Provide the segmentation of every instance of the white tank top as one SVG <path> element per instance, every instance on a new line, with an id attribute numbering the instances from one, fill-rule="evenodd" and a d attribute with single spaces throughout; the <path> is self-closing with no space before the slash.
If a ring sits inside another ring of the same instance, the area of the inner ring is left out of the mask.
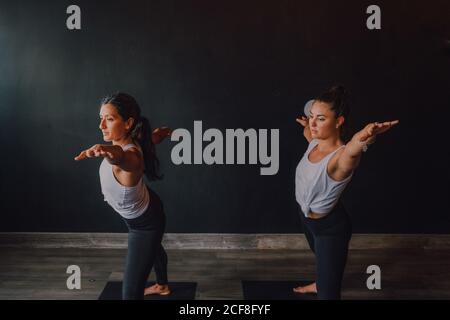
<path id="1" fill-rule="evenodd" d="M 324 215 L 328 213 L 334 208 L 346 186 L 351 179 L 353 173 L 348 177 L 342 181 L 335 181 L 328 175 L 327 168 L 328 163 L 335 153 L 344 146 L 342 146 L 324 157 L 321 161 L 315 163 L 309 162 L 308 155 L 318 143 L 318 139 L 313 139 L 310 143 L 306 151 L 296 169 L 295 180 L 295 191 L 296 199 L 306 217 L 312 210 L 312 212 Z"/>
<path id="2" fill-rule="evenodd" d="M 104 200 L 117 212 L 123 217 L 127 219 L 133 219 L 138 217 L 145 212 L 149 204 L 149 192 L 142 177 L 135 186 L 129 187 L 124 186 L 118 182 L 113 173 L 113 166 L 105 159 L 103 159 L 99 170 L 101 189 L 104 196 Z M 127 144 L 121 148 L 125 151 L 133 147 L 135 147 L 142 153 L 141 147 L 133 144 Z"/>

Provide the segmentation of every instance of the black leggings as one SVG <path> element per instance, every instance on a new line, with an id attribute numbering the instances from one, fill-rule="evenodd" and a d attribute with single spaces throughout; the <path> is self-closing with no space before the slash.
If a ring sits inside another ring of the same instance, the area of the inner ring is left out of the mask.
<path id="1" fill-rule="evenodd" d="M 338 300 L 341 296 L 341 285 L 347 258 L 349 242 L 352 234 L 352 228 L 350 219 L 342 204 L 339 202 L 330 213 L 324 217 L 319 219 L 306 218 L 300 209 L 305 235 L 311 249 L 315 253 L 316 259 L 316 270 L 318 299 L 323 300 Z"/>
<path id="2" fill-rule="evenodd" d="M 167 255 L 161 243 L 165 228 L 165 216 L 162 203 L 158 195 L 148 188 L 150 195 L 150 201 L 148 209 L 140 216 L 134 219 L 124 219 L 129 230 L 128 239 L 128 248 L 125 271 L 123 280 L 122 297 L 124 300 L 137 299 L 143 299 L 146 282 L 151 271 L 154 265 L 156 275 L 157 283 L 163 285 L 168 283 L 167 274 Z"/>

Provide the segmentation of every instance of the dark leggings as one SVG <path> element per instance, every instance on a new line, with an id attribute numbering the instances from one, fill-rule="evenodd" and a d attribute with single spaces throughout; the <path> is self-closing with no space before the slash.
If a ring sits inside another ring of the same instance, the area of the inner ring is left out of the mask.
<path id="1" fill-rule="evenodd" d="M 156 275 L 157 283 L 162 285 L 168 283 L 167 274 L 167 255 L 161 243 L 165 228 L 165 216 L 162 203 L 158 195 L 149 189 L 150 195 L 150 203 L 148 209 L 140 216 L 134 219 L 124 219 L 129 230 L 128 239 L 128 248 L 125 271 L 123 280 L 122 297 L 124 300 L 137 299 L 143 299 L 146 282 L 151 271 L 154 265 Z"/>
<path id="2" fill-rule="evenodd" d="M 338 300 L 341 296 L 341 285 L 347 258 L 349 242 L 351 238 L 352 228 L 350 219 L 342 204 L 339 202 L 331 212 L 323 218 L 317 219 L 306 218 L 302 212 L 300 212 L 302 219 L 305 235 L 311 249 L 315 253 L 316 259 L 317 293 L 318 299 L 323 300 Z"/>

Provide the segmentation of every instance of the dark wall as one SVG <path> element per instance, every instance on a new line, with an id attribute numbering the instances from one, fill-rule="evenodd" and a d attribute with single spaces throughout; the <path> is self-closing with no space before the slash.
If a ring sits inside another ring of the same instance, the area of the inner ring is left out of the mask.
<path id="1" fill-rule="evenodd" d="M 168 125 L 193 131 L 193 120 L 202 120 L 204 128 L 255 128 L 280 128 L 280 170 L 275 176 L 259 176 L 259 165 L 174 165 L 169 157 L 175 142 L 166 141 L 157 148 L 165 179 L 151 185 L 163 198 L 168 218 L 167 232 L 288 233 L 301 231 L 294 194 L 294 171 L 307 145 L 295 120 L 306 101 L 336 82 L 345 84 L 352 95 L 352 123 L 355 131 L 369 122 L 399 118 L 402 124 L 378 139 L 365 156 L 344 195 L 344 202 L 353 220 L 354 232 L 373 233 L 450 233 L 448 202 L 450 191 L 448 127 L 450 92 L 450 54 L 446 43 L 450 38 L 450 1 L 376 1 L 382 11 L 382 30 L 371 31 L 366 28 L 366 9 L 372 2 L 359 0 L 345 1 L 259 1 L 202 0 L 192 1 L 1 1 L 0 5 L 0 72 L 1 216 L 0 231 L 30 231 L 117 232 L 126 230 L 119 216 L 102 200 L 98 176 L 99 158 L 76 163 L 72 158 L 83 149 L 102 141 L 98 125 L 99 99 L 107 93 L 122 90 L 135 96 L 154 126 Z M 66 27 L 66 9 L 71 3 L 81 6 L 82 30 L 70 32 Z"/>

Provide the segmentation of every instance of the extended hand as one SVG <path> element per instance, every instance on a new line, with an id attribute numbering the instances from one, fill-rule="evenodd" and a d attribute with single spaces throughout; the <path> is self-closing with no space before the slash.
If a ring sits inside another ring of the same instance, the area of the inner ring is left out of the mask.
<path id="1" fill-rule="evenodd" d="M 110 158 L 110 159 L 114 158 L 112 153 L 107 151 L 108 145 L 104 145 L 96 144 L 90 148 L 82 151 L 79 155 L 74 158 L 75 161 L 83 160 L 87 158 L 102 157 Z"/>
<path id="2" fill-rule="evenodd" d="M 376 122 L 368 124 L 359 134 L 359 138 L 358 136 L 360 142 L 366 142 L 370 143 L 374 140 L 376 135 L 383 133 L 387 131 L 397 124 L 399 123 L 399 119 L 394 121 L 389 121 L 381 123 Z"/>
<path id="3" fill-rule="evenodd" d="M 307 127 L 309 125 L 308 123 L 308 119 L 304 116 L 302 116 L 298 118 L 297 117 L 296 122 L 297 122 L 303 126 L 303 127 Z"/>
<path id="4" fill-rule="evenodd" d="M 167 127 L 161 127 L 153 130 L 152 135 L 152 140 L 153 144 L 157 144 L 161 143 L 164 139 L 172 134 L 172 129 L 171 129 Z"/>

